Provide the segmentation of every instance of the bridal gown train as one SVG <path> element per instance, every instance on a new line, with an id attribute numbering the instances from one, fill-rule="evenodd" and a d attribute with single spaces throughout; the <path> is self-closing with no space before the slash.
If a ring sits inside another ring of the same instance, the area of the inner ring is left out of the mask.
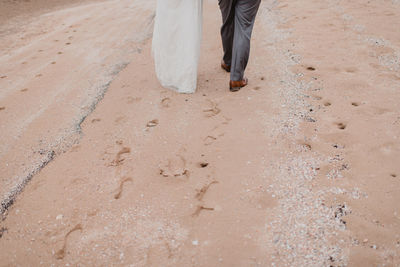
<path id="1" fill-rule="evenodd" d="M 197 84 L 197 73 L 202 30 L 202 0 L 158 0 L 157 4 L 152 45 L 152 51 L 155 63 L 156 74 L 162 86 L 176 91 L 180 93 L 191 93 L 195 92 Z"/>

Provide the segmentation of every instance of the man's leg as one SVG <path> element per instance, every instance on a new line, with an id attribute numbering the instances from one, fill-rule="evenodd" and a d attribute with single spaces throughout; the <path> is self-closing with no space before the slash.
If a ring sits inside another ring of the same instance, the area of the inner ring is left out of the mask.
<path id="1" fill-rule="evenodd" d="M 237 0 L 235 7 L 234 31 L 233 48 L 231 67 L 231 81 L 239 81 L 243 80 L 244 76 L 244 72 L 246 68 L 248 62 L 250 50 L 250 41 L 255 19 L 261 0 Z"/>
<path id="2" fill-rule="evenodd" d="M 234 23 L 235 11 L 234 4 L 235 0 L 219 0 L 219 5 L 222 15 L 223 24 L 221 28 L 221 35 L 224 53 L 223 60 L 226 65 L 230 66 L 232 58 L 232 51 L 234 32 L 234 28 L 235 24 Z"/>

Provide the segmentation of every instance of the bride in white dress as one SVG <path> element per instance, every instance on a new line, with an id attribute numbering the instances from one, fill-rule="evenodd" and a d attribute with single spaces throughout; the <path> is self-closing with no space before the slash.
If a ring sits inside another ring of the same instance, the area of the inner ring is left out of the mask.
<path id="1" fill-rule="evenodd" d="M 157 6 L 153 36 L 152 49 L 157 76 L 162 86 L 176 91 L 180 93 L 194 93 L 197 85 L 197 72 L 200 48 L 202 29 L 202 0 L 157 0 Z"/>

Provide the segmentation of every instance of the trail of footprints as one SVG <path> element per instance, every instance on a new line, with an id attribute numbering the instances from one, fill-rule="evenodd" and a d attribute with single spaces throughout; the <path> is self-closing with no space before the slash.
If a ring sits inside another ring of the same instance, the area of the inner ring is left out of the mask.
<path id="1" fill-rule="evenodd" d="M 186 159 L 180 155 L 176 155 L 176 157 L 168 160 L 160 165 L 160 175 L 164 177 L 182 177 L 189 178 L 190 173 L 187 167 Z M 213 180 L 197 190 L 194 197 L 199 203 L 194 212 L 190 215 L 193 217 L 197 217 L 204 211 L 214 211 L 214 208 L 205 206 L 202 200 L 212 186 L 217 184 L 220 182 Z M 124 160 L 123 155 L 131 153 L 131 148 L 123 146 L 123 141 L 117 141 L 116 143 L 121 146 L 120 150 L 116 153 L 115 157 L 108 166 L 118 167 L 124 164 Z M 82 231 L 83 229 L 82 224 L 78 224 L 65 235 L 62 248 L 55 253 L 55 257 L 60 260 L 64 258 L 66 254 L 68 237 L 75 231 Z M 122 177 L 113 199 L 118 200 L 122 197 L 124 189 L 126 183 L 132 183 L 133 179 L 130 177 Z M 207 118 L 208 117 L 213 117 L 218 115 L 221 111 L 216 103 L 209 101 L 210 107 L 203 110 Z M 205 137 L 204 141 L 204 145 L 211 145 L 217 138 L 211 135 Z M 168 108 L 171 102 L 170 98 L 164 98 L 161 102 L 162 107 Z M 158 119 L 147 122 L 146 128 L 151 128 L 158 125 Z M 202 168 L 207 168 L 210 163 L 202 161 L 197 164 L 197 167 Z M 224 121 L 220 124 L 225 125 L 229 123 L 230 119 L 224 117 Z M 92 120 L 92 124 L 101 120 L 100 119 L 96 118 Z M 221 125 L 217 125 L 213 130 L 217 129 Z M 223 134 L 218 135 L 222 136 Z"/>
<path id="2" fill-rule="evenodd" d="M 68 36 L 68 41 L 66 42 L 65 43 L 66 46 L 68 46 L 72 44 L 71 41 L 74 37 L 75 36 Z M 46 50 L 40 49 L 36 51 L 39 53 L 42 53 Z M 27 60 L 20 63 L 23 65 L 24 65 L 28 64 Z M 44 76 L 40 73 L 35 76 L 37 78 Z M 8 77 L 4 75 L 2 76 L 0 76 L 0 79 L 3 79 Z M 53 61 L 49 64 L 55 65 L 56 63 L 56 61 Z M 64 53 L 60 51 L 56 53 L 59 55 L 63 54 Z M 52 40 L 55 42 L 59 42 L 59 40 L 57 39 Z M 27 91 L 27 89 L 22 89 L 21 92 Z M 34 59 L 38 58 L 35 56 L 31 58 Z M 64 32 L 67 34 L 70 32 L 68 31 Z M 73 32 L 77 32 L 77 30 L 73 30 Z M 72 27 L 71 25 L 70 28 Z"/>
<path id="3" fill-rule="evenodd" d="M 131 153 L 131 149 L 128 147 L 123 145 L 123 141 L 119 140 L 115 142 L 120 148 L 118 152 L 115 155 L 114 159 L 109 163 L 106 166 L 116 167 L 116 174 L 118 175 L 120 168 L 123 164 L 125 160 L 124 155 L 127 154 Z M 122 196 L 125 184 L 129 182 L 133 182 L 133 179 L 130 177 L 125 177 L 125 176 L 120 179 L 118 188 L 116 189 L 116 193 L 114 194 L 114 198 L 115 200 L 119 200 Z M 100 121 L 100 119 L 93 119 L 92 122 Z M 105 152 L 105 154 L 110 154 L 107 152 Z"/>
<path id="4" fill-rule="evenodd" d="M 343 130 L 347 129 L 347 123 L 338 121 L 340 122 L 334 122 L 334 124 L 339 130 Z M 349 104 L 355 108 L 356 108 L 362 105 L 363 104 L 357 101 L 353 101 Z M 306 143 L 301 143 L 300 145 L 307 150 L 311 150 L 312 148 L 310 144 Z M 324 107 L 329 107 L 333 104 L 328 100 L 324 100 L 322 103 Z M 358 69 L 356 68 L 347 68 L 345 71 L 349 73 L 353 73 L 358 71 Z M 311 71 L 316 71 L 316 68 L 312 66 L 305 66 L 306 70 Z M 318 101 L 322 101 L 324 99 L 320 96 L 314 95 L 313 98 Z M 348 168 L 347 164 L 343 164 L 345 165 L 341 166 L 340 170 L 344 170 L 348 169 Z M 397 178 L 397 174 L 393 173 L 389 175 L 393 178 Z M 337 144 L 333 145 L 335 148 L 339 148 Z M 213 140 L 207 140 L 209 142 Z M 318 171 L 321 168 L 317 168 Z M 309 110 L 312 111 L 312 110 L 313 109 Z"/>
<path id="5" fill-rule="evenodd" d="M 334 125 L 336 125 L 338 129 L 343 130 L 345 130 L 347 127 L 347 123 L 343 122 L 335 122 Z M 324 107 L 329 107 L 333 104 L 330 101 L 326 100 L 322 103 Z M 359 107 L 361 104 L 358 102 L 354 101 L 349 104 L 354 107 Z M 324 100 L 323 99 L 323 98 L 319 96 L 313 96 L 314 99 L 318 101 Z M 312 111 L 312 110 L 313 109 L 309 110 Z"/>
<path id="6" fill-rule="evenodd" d="M 159 173 L 162 177 L 169 178 L 177 178 L 181 177 L 184 178 L 189 179 L 190 173 L 186 165 L 186 160 L 182 155 L 177 155 L 171 158 L 160 164 L 159 169 Z M 213 211 L 215 208 L 207 207 L 202 204 L 203 199 L 205 195 L 211 186 L 219 182 L 214 180 L 196 191 L 195 198 L 199 203 L 196 209 L 192 215 L 194 217 L 198 216 L 203 210 L 209 211 Z M 204 161 L 197 163 L 197 168 L 207 168 L 210 163 Z"/>
<path id="7" fill-rule="evenodd" d="M 224 132 L 221 128 L 221 126 L 228 125 L 231 120 L 231 119 L 224 116 L 222 116 L 223 120 L 222 122 L 221 122 L 217 125 L 211 130 L 212 134 L 207 135 L 203 140 L 204 145 L 207 146 L 211 145 L 220 137 L 224 136 Z M 218 104 L 210 100 L 208 100 L 209 104 L 209 108 L 202 110 L 205 114 L 205 116 L 209 118 L 214 117 L 221 113 L 221 109 L 218 106 Z"/>
<path id="8" fill-rule="evenodd" d="M 177 154 L 177 155 L 163 162 L 159 166 L 159 174 L 163 177 L 184 178 L 188 179 L 190 176 L 190 172 L 187 166 L 186 159 L 181 155 Z M 204 197 L 211 186 L 219 182 L 214 180 L 205 185 L 196 191 L 195 198 L 199 203 L 191 216 L 195 217 L 199 216 L 202 211 L 213 211 L 214 208 L 205 206 L 202 202 Z M 124 161 L 123 155 L 131 152 L 130 148 L 124 146 L 122 141 L 115 142 L 122 147 L 117 153 L 109 165 L 110 166 L 117 167 L 122 165 Z M 206 117 L 214 117 L 221 113 L 221 110 L 215 102 L 209 100 L 209 108 L 204 109 L 203 111 Z M 133 181 L 132 177 L 124 177 L 120 179 L 119 185 L 114 196 L 114 200 L 119 200 L 122 196 L 125 184 Z M 211 145 L 217 138 L 211 135 L 205 137 L 204 141 L 204 145 Z M 158 119 L 150 120 L 146 125 L 146 129 L 156 127 L 159 123 Z M 170 107 L 171 99 L 166 97 L 161 100 L 161 106 L 165 108 Z M 220 125 L 227 125 L 231 119 L 224 117 L 224 121 L 213 129 L 214 130 L 218 129 Z M 200 162 L 196 165 L 200 168 L 205 168 L 209 166 L 209 162 Z M 63 256 L 65 249 L 65 247 L 57 254 Z M 93 119 L 92 123 L 99 121 L 101 119 Z M 223 136 L 223 134 L 219 134 L 218 136 Z"/>

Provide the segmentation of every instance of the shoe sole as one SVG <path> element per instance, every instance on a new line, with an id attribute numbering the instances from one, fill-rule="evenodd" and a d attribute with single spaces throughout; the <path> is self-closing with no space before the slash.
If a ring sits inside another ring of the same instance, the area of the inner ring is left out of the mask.
<path id="1" fill-rule="evenodd" d="M 221 68 L 227 72 L 230 73 L 230 69 L 225 68 L 222 64 L 221 67 Z"/>
<path id="2" fill-rule="evenodd" d="M 230 91 L 232 92 L 236 92 L 240 90 L 242 88 L 248 85 L 248 79 L 246 78 L 245 77 L 246 83 L 244 86 L 234 87 L 230 87 Z"/>
<path id="3" fill-rule="evenodd" d="M 240 89 L 244 87 L 234 87 L 230 88 L 231 93 L 232 92 L 236 92 L 240 90 L 242 90 Z"/>

